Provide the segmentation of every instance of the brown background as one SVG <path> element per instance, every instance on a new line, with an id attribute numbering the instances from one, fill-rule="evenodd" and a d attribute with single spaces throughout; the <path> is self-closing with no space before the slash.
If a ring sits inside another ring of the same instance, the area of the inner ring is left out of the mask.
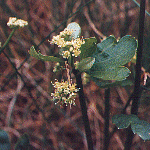
<path id="1" fill-rule="evenodd" d="M 99 43 L 103 36 L 115 35 L 117 39 L 127 34 L 130 34 L 136 38 L 138 37 L 138 23 L 139 7 L 131 0 L 96 0 L 83 8 L 81 8 L 87 1 L 75 0 L 0 0 L 0 41 L 3 45 L 12 30 L 6 25 L 10 17 L 16 17 L 28 21 L 29 25 L 26 27 L 16 31 L 9 44 L 4 51 L 12 62 L 12 65 L 4 54 L 3 52 L 0 56 L 0 85 L 1 89 L 0 94 L 0 127 L 9 133 L 10 138 L 12 145 L 12 150 L 18 138 L 26 131 L 30 136 L 30 143 L 32 147 L 31 150 L 56 150 L 67 149 L 65 150 L 87 149 L 80 109 L 78 99 L 75 100 L 77 105 L 72 107 L 72 109 L 65 107 L 60 108 L 51 102 L 50 92 L 52 91 L 51 83 L 55 78 L 59 78 L 60 74 L 53 74 L 52 70 L 55 63 L 38 61 L 34 58 L 29 57 L 28 51 L 32 45 L 36 46 L 46 37 L 45 41 L 39 46 L 39 48 L 42 54 L 51 55 L 56 55 L 58 51 L 57 47 L 49 44 L 48 40 L 52 39 L 52 36 L 57 34 L 65 28 L 67 24 L 73 21 L 79 23 L 82 29 L 82 36 L 86 38 L 95 36 Z M 84 85 L 84 89 L 86 97 L 90 122 L 95 149 L 99 150 L 103 148 L 104 106 L 104 89 L 100 89 L 96 84 L 91 81 L 88 84 Z M 128 87 L 116 87 L 111 89 L 111 98 L 110 102 L 111 106 L 111 117 L 115 114 L 119 114 L 125 105 L 129 97 L 133 90 L 133 86 Z M 149 92 L 143 91 L 142 102 L 139 109 L 139 117 L 144 120 L 150 122 Z M 120 130 L 115 133 L 111 139 L 109 150 L 120 150 L 124 148 L 125 136 L 125 130 Z M 137 135 L 135 135 L 132 149 L 139 150 L 148 150 L 150 146 L 150 142 L 145 142 Z M 145 26 L 145 32 L 144 36 L 149 39 L 150 16 L 146 15 Z M 150 0 L 146 0 L 146 10 L 150 13 Z M 17 68 L 22 64 L 22 65 L 18 71 L 21 75 L 22 79 L 15 72 L 13 65 Z M 127 64 L 132 71 L 134 70 L 134 64 Z M 111 132 L 114 126 L 110 121 L 110 130 Z M 58 28 L 57 28 L 65 19 L 67 21 Z M 127 108 L 127 113 L 130 113 L 130 107 Z M 130 79 L 133 80 L 133 74 L 131 74 Z M 51 31 L 54 32 L 48 37 L 47 37 Z M 71 18 L 67 17 L 74 13 Z M 80 11 L 77 10 L 81 7 Z M 28 59 L 24 61 L 27 57 Z"/>

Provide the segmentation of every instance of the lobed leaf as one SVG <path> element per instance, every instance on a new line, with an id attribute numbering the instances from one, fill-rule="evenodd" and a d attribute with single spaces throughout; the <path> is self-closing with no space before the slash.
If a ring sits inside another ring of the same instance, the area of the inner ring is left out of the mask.
<path id="1" fill-rule="evenodd" d="M 107 68 L 111 66 L 114 67 L 121 66 L 127 63 L 132 59 L 135 54 L 135 53 L 137 46 L 137 41 L 132 37 L 128 35 L 127 35 L 123 37 L 118 41 L 120 42 L 115 43 L 115 42 L 110 44 L 109 47 L 107 44 L 107 47 L 103 49 L 102 53 L 100 53 L 97 55 L 96 56 L 96 60 L 95 64 L 103 68 Z M 99 46 L 101 44 L 100 42 Z M 108 40 L 110 39 L 105 39 Z M 106 56 L 107 54 L 107 58 Z"/>
<path id="2" fill-rule="evenodd" d="M 130 124 L 131 126 L 131 128 L 134 134 L 138 134 L 143 140 L 150 140 L 150 124 L 147 122 L 143 120 L 140 120 L 136 115 L 130 114 L 132 115 L 118 114 L 120 115 L 115 115 L 112 117 L 112 121 L 117 127 L 119 129 L 127 128 Z"/>
<path id="3" fill-rule="evenodd" d="M 113 36 L 111 36 L 107 38 L 103 41 L 101 43 L 97 44 L 97 50 L 93 56 L 94 58 L 95 56 L 95 62 L 93 66 L 88 73 L 92 76 L 98 78 L 100 78 L 104 80 L 115 80 L 120 81 L 126 79 L 127 76 L 128 78 L 130 71 L 125 67 L 121 67 L 125 64 L 130 61 L 133 56 L 135 55 L 135 51 L 137 47 L 137 41 L 132 37 L 128 35 L 123 37 L 118 41 L 120 42 L 117 42 Z"/>

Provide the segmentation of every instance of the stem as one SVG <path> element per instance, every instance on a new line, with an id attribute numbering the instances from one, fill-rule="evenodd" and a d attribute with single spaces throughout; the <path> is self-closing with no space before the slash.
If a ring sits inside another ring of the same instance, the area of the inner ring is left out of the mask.
<path id="1" fill-rule="evenodd" d="M 110 88 L 109 88 L 105 90 L 105 110 L 104 117 L 105 119 L 104 128 L 105 126 L 104 131 L 104 150 L 108 150 L 109 144 L 109 138 L 110 140 L 109 135 L 109 117 L 110 103 L 109 105 L 110 98 L 109 100 L 110 94 Z"/>
<path id="2" fill-rule="evenodd" d="M 145 0 L 141 0 L 140 7 L 140 11 L 139 26 L 138 44 L 137 55 L 136 63 L 135 78 L 135 85 L 134 90 L 133 94 L 134 93 L 132 106 L 131 113 L 137 115 L 138 109 L 138 102 L 140 98 L 141 92 L 140 93 L 141 89 L 140 83 L 141 81 L 141 69 L 142 59 L 143 43 L 144 26 L 145 10 Z"/>
<path id="3" fill-rule="evenodd" d="M 9 42 L 10 40 L 17 28 L 14 28 L 10 34 L 8 38 L 0 50 L 0 54 L 1 54 Z"/>
<path id="4" fill-rule="evenodd" d="M 144 26 L 145 12 L 145 0 L 141 0 L 140 4 L 140 8 L 139 25 L 139 29 L 138 42 L 137 55 L 135 73 L 136 73 L 135 76 L 135 82 L 133 96 L 133 101 L 131 109 L 131 114 L 133 114 L 137 115 L 138 111 L 138 104 L 140 99 L 141 93 L 141 84 L 140 86 L 141 79 L 140 81 L 141 77 L 141 69 L 142 59 L 143 43 Z M 129 129 L 127 139 L 125 145 L 125 150 L 129 150 L 130 149 L 132 144 L 133 136 L 134 135 L 130 127 Z"/>
<path id="5" fill-rule="evenodd" d="M 74 69 L 72 71 L 76 78 L 77 87 L 80 88 L 79 93 L 78 91 L 79 97 L 80 105 L 82 113 L 82 117 L 85 129 L 86 137 L 87 138 L 88 150 L 93 150 L 93 144 L 91 135 L 91 131 L 88 117 L 87 113 L 87 109 L 86 105 L 85 98 L 83 90 L 83 86 L 81 76 L 81 74 L 78 70 Z"/>

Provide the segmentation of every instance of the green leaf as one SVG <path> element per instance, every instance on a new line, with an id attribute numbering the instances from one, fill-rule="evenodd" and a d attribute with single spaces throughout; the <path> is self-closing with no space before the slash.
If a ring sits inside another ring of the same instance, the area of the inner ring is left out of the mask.
<path id="1" fill-rule="evenodd" d="M 143 120 L 140 120 L 136 115 L 130 114 L 132 115 L 118 114 L 120 115 L 115 115 L 112 117 L 112 121 L 118 128 L 119 129 L 127 128 L 131 123 L 131 128 L 134 134 L 138 134 L 143 140 L 150 140 L 150 124 L 147 122 Z"/>
<path id="2" fill-rule="evenodd" d="M 97 41 L 95 37 L 90 37 L 92 38 L 83 39 L 85 40 L 85 44 L 82 44 L 80 48 L 81 51 L 80 58 L 83 59 L 87 57 L 91 57 L 95 51 L 96 51 L 97 47 L 96 45 Z"/>
<path id="3" fill-rule="evenodd" d="M 138 120 L 138 121 L 131 124 L 131 128 L 134 134 L 136 133 L 144 140 L 150 140 L 150 124 L 147 122 L 142 120 Z"/>
<path id="4" fill-rule="evenodd" d="M 15 147 L 15 150 L 29 150 L 29 145 L 30 145 L 29 141 L 29 137 L 28 134 L 24 133 L 26 134 L 24 134 L 20 137 L 18 142 L 17 143 Z"/>
<path id="5" fill-rule="evenodd" d="M 112 118 L 112 123 L 116 125 L 118 129 L 122 129 L 127 128 L 130 124 L 134 122 L 134 123 L 139 121 L 139 119 L 136 115 L 130 114 L 132 115 L 120 114 L 118 115 L 114 115 Z"/>
<path id="6" fill-rule="evenodd" d="M 8 135 L 4 130 L 0 130 L 0 150 L 10 150 L 10 144 Z"/>
<path id="7" fill-rule="evenodd" d="M 81 33 L 81 28 L 78 23 L 74 22 L 73 22 L 69 24 L 68 23 L 67 29 L 69 29 L 73 30 L 73 32 L 71 36 L 71 38 L 75 38 L 75 39 L 79 37 Z"/>
<path id="8" fill-rule="evenodd" d="M 48 61 L 57 62 L 61 62 L 59 63 L 63 62 L 63 60 L 59 58 L 52 56 L 47 56 L 43 55 L 39 52 L 36 52 L 35 48 L 33 47 L 35 46 L 32 46 L 29 51 L 29 53 L 31 56 L 36 58 L 37 59 L 44 61 Z"/>
<path id="9" fill-rule="evenodd" d="M 107 44 L 107 47 L 103 49 L 103 52 L 97 55 L 96 56 L 96 60 L 95 65 L 99 66 L 103 68 L 114 67 L 121 66 L 127 63 L 132 59 L 135 54 L 135 53 L 137 46 L 137 41 L 132 37 L 128 35 L 127 35 L 123 37 L 119 40 L 119 42 L 115 44 L 115 41 L 112 45 L 112 42 L 109 47 Z"/>
<path id="10" fill-rule="evenodd" d="M 116 125 L 118 129 L 122 129 L 127 128 L 130 124 L 130 120 L 128 116 L 123 114 L 118 114 L 120 115 L 116 115 L 112 117 L 112 123 Z"/>
<path id="11" fill-rule="evenodd" d="M 129 76 L 130 72 L 127 68 L 123 67 L 122 66 L 131 60 L 132 57 L 134 56 L 136 48 L 137 48 L 137 41 L 132 37 L 128 35 L 123 37 L 118 41 L 120 42 L 117 42 L 113 36 L 111 36 L 107 38 L 103 41 L 101 43 L 97 44 L 97 50 L 93 56 L 94 58 L 95 56 L 95 62 L 94 64 L 88 73 L 92 76 L 98 78 L 100 78 L 104 80 L 115 80 L 120 81 L 125 79 Z"/>
<path id="12" fill-rule="evenodd" d="M 77 68 L 80 72 L 84 72 L 90 69 L 93 65 L 95 61 L 95 58 L 91 57 L 86 57 L 88 58 L 83 59 L 77 64 Z"/>
<path id="13" fill-rule="evenodd" d="M 86 72 L 88 73 L 93 77 L 99 78 L 105 80 L 112 80 L 121 81 L 125 79 L 126 79 L 127 75 L 128 77 L 130 73 L 130 70 L 128 68 L 124 67 L 117 67 L 115 68 L 105 68 L 107 69 L 101 68 L 101 71 L 100 69 L 99 71 L 100 68 L 94 69 L 96 68 L 89 70 L 91 71 Z"/>

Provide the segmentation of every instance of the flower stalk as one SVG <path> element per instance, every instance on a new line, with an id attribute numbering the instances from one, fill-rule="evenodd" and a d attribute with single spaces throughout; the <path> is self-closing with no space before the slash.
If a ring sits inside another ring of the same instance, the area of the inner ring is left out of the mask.
<path id="1" fill-rule="evenodd" d="M 8 26 L 13 29 L 8 38 L 0 50 L 0 55 L 2 53 L 5 48 L 8 44 L 11 38 L 16 30 L 16 29 L 21 28 L 28 25 L 28 22 L 21 19 L 17 19 L 16 17 L 10 17 L 8 23 L 7 21 L 7 26 Z"/>
<path id="2" fill-rule="evenodd" d="M 17 27 L 13 29 L 8 38 L 4 44 L 1 48 L 0 51 L 0 55 L 2 53 L 5 48 L 8 44 L 10 40 L 17 28 Z"/>

